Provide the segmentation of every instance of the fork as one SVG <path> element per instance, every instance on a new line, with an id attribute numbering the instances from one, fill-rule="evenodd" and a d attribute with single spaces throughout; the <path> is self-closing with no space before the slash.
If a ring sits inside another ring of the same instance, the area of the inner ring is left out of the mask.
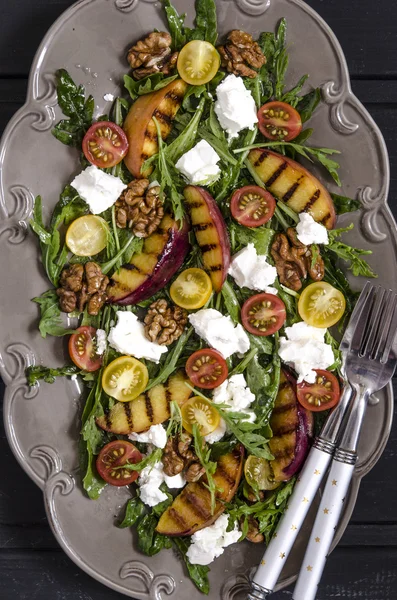
<path id="1" fill-rule="evenodd" d="M 328 467 L 335 449 L 337 440 L 350 400 L 352 392 L 349 385 L 345 385 L 340 401 L 328 417 L 319 436 L 315 441 L 296 483 L 293 494 L 289 500 L 287 508 L 253 578 L 249 600 L 265 600 L 268 594 L 272 593 L 302 525 Z M 369 290 L 371 286 L 367 282 L 357 302 L 342 340 L 340 347 L 342 354 L 342 374 L 347 353 L 355 330 L 365 309 Z"/>
<path id="2" fill-rule="evenodd" d="M 349 487 L 357 459 L 357 448 L 362 424 L 370 396 L 384 387 L 391 379 L 395 370 L 397 360 L 392 347 L 395 337 L 397 325 L 397 296 L 393 291 L 367 285 L 365 302 L 351 339 L 345 362 L 344 375 L 348 380 L 352 390 L 351 409 L 345 428 L 335 453 L 314 525 L 310 537 L 293 596 L 293 600 L 314 600 L 343 506 Z"/>

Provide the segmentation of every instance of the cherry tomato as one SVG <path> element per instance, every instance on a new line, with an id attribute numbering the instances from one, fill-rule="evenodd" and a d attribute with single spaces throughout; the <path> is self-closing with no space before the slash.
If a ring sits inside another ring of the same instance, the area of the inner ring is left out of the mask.
<path id="1" fill-rule="evenodd" d="M 127 402 L 133 400 L 143 392 L 148 382 L 148 372 L 147 368 L 143 363 L 132 357 L 128 356 L 122 356 L 112 361 L 106 368 L 103 373 L 102 380 L 102 386 L 105 392 L 110 396 L 122 402 Z"/>
<path id="2" fill-rule="evenodd" d="M 82 143 L 82 148 L 85 156 L 90 163 L 100 168 L 107 168 L 112 167 L 120 163 L 128 151 L 129 144 L 126 134 L 119 126 L 111 122 L 101 121 L 92 125 L 86 133 Z"/>
<path id="3" fill-rule="evenodd" d="M 288 141 L 295 139 L 300 133 L 302 129 L 302 124 L 300 115 L 297 110 L 287 103 L 278 101 L 273 101 L 265 104 L 258 110 L 258 117 L 259 121 L 258 125 L 261 132 L 265 137 L 271 140 Z"/>
<path id="4" fill-rule="evenodd" d="M 256 457 L 254 455 L 250 455 L 245 462 L 244 472 L 247 483 L 255 490 L 273 490 L 280 486 L 280 482 L 275 481 L 272 469 L 270 463 L 267 459 Z"/>
<path id="5" fill-rule="evenodd" d="M 196 396 L 191 398 L 184 403 L 181 409 L 183 427 L 191 434 L 193 431 L 193 425 L 197 425 L 202 436 L 206 436 L 218 427 L 220 420 L 220 415 L 214 406 L 207 400 L 198 396 Z"/>
<path id="6" fill-rule="evenodd" d="M 273 196 L 269 192 L 258 186 L 246 186 L 235 191 L 231 199 L 230 208 L 232 215 L 236 221 L 245 226 L 250 227 L 258 227 L 268 222 L 273 216 L 276 206 L 276 202 Z"/>
<path id="7" fill-rule="evenodd" d="M 243 306 L 241 312 L 242 322 L 245 329 L 252 334 L 260 336 L 268 336 L 273 334 L 282 327 L 286 319 L 286 309 L 282 300 L 273 294 L 262 293 L 253 296 L 246 301 Z"/>
<path id="8" fill-rule="evenodd" d="M 102 479 L 111 485 L 120 487 L 128 485 L 135 481 L 138 477 L 139 471 L 131 471 L 127 469 L 120 469 L 115 467 L 120 467 L 128 463 L 136 464 L 142 460 L 142 455 L 136 447 L 132 443 L 122 440 L 115 440 L 105 445 L 99 453 L 96 463 L 97 470 Z"/>
<path id="9" fill-rule="evenodd" d="M 298 311 L 302 319 L 309 325 L 320 328 L 328 328 L 337 323 L 341 318 L 345 312 L 346 304 L 345 298 L 341 292 L 328 283 L 321 281 L 310 284 L 304 290 L 299 298 L 298 307 Z"/>
<path id="10" fill-rule="evenodd" d="M 188 376 L 193 385 L 206 389 L 212 389 L 222 384 L 226 379 L 228 375 L 228 369 L 227 362 L 220 353 L 215 350 L 208 348 L 204 348 L 193 353 L 186 362 L 185 368 Z"/>
<path id="11" fill-rule="evenodd" d="M 76 366 L 86 371 L 91 372 L 98 370 L 102 364 L 102 357 L 96 353 L 96 331 L 95 327 L 83 326 L 77 329 L 77 333 L 73 334 L 70 336 L 68 348 L 70 357 Z"/>
<path id="12" fill-rule="evenodd" d="M 301 405 L 305 408 L 311 411 L 316 412 L 327 410 L 333 407 L 339 402 L 340 396 L 340 387 L 337 377 L 327 370 L 315 370 L 316 374 L 316 379 L 315 383 L 308 383 L 304 381 L 297 385 L 297 397 Z"/>
<path id="13" fill-rule="evenodd" d="M 85 215 L 73 221 L 69 227 L 66 234 L 66 244 L 71 252 L 78 256 L 94 256 L 103 250 L 107 245 L 109 234 L 109 226 L 103 218 L 95 215 Z"/>
<path id="14" fill-rule="evenodd" d="M 177 67 L 180 75 L 183 80 L 189 84 L 194 85 L 201 85 L 207 83 L 212 80 L 219 70 L 220 64 L 220 56 L 215 47 L 208 42 L 199 40 L 192 40 L 183 47 L 178 56 Z"/>
<path id="15" fill-rule="evenodd" d="M 170 294 L 173 301 L 176 305 L 189 310 L 200 308 L 206 304 L 212 293 L 212 286 L 211 279 L 203 269 L 197 268 L 190 268 L 183 271 L 172 284 L 170 288 Z"/>

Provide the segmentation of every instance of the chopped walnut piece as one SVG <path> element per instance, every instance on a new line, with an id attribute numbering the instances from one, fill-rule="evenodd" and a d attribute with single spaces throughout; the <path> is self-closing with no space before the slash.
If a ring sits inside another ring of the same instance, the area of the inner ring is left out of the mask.
<path id="1" fill-rule="evenodd" d="M 63 269 L 60 279 L 60 288 L 56 291 L 59 297 L 60 307 L 63 312 L 70 313 L 77 309 L 79 312 L 83 311 L 86 305 L 89 315 L 97 315 L 104 304 L 107 300 L 107 295 L 106 290 L 109 283 L 108 277 L 102 273 L 100 266 L 96 263 L 91 261 L 84 265 L 76 264 L 70 266 Z"/>
<path id="2" fill-rule="evenodd" d="M 175 68 L 178 56 L 178 52 L 172 53 L 171 48 L 172 39 L 170 34 L 166 32 L 152 32 L 147 37 L 143 38 L 130 48 L 127 59 L 133 71 L 133 76 L 138 80 L 155 73 L 161 72 L 167 75 Z"/>
<path id="3" fill-rule="evenodd" d="M 145 334 L 148 339 L 161 345 L 170 345 L 179 338 L 182 334 L 187 322 L 187 311 L 175 305 L 169 305 L 165 299 L 159 299 L 151 304 L 144 320 L 145 326 Z"/>
<path id="4" fill-rule="evenodd" d="M 301 290 L 303 280 L 307 278 L 308 273 L 313 280 L 318 281 L 323 279 L 324 275 L 324 263 L 319 250 L 316 256 L 313 256 L 312 249 L 299 241 L 295 229 L 291 227 L 287 229 L 286 234 L 282 233 L 276 234 L 271 249 L 271 254 L 275 263 L 280 282 L 287 287 L 295 291 Z"/>
<path id="5" fill-rule="evenodd" d="M 262 543 L 264 540 L 264 536 L 259 530 L 259 525 L 258 520 L 251 516 L 248 519 L 248 526 L 247 539 L 253 543 Z"/>
<path id="6" fill-rule="evenodd" d="M 184 476 L 188 482 L 195 482 L 199 480 L 206 471 L 199 462 L 193 448 L 193 439 L 188 433 L 184 432 L 168 439 L 163 454 L 162 458 L 164 473 L 169 476 L 173 476 L 178 474 L 185 470 Z"/>
<path id="7" fill-rule="evenodd" d="M 178 454 L 177 450 L 178 442 L 178 437 L 169 438 L 165 447 L 162 458 L 164 474 L 171 477 L 177 475 L 182 472 L 185 466 L 185 462 L 183 458 Z"/>
<path id="8" fill-rule="evenodd" d="M 196 462 L 193 462 L 187 469 L 185 473 L 185 478 L 187 482 L 196 482 L 205 474 L 205 470 L 200 463 Z"/>
<path id="9" fill-rule="evenodd" d="M 260 69 L 266 63 L 266 59 L 259 45 L 250 34 L 240 30 L 232 30 L 228 36 L 225 45 L 218 48 L 222 61 L 222 66 L 230 73 L 240 76 L 252 78 L 257 77 L 257 71 L 253 69 Z"/>
<path id="10" fill-rule="evenodd" d="M 131 181 L 116 203 L 116 223 L 119 228 L 124 228 L 129 227 L 137 237 L 146 238 L 157 230 L 164 215 L 164 211 L 163 204 L 160 198 L 160 186 L 154 186 L 150 188 L 148 179 L 139 179 Z"/>

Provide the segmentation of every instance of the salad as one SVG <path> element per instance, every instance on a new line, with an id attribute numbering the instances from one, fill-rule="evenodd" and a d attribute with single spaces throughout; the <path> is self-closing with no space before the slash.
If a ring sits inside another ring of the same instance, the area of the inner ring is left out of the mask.
<path id="1" fill-rule="evenodd" d="M 130 486 L 131 496 L 118 526 L 136 528 L 139 550 L 149 556 L 175 546 L 186 564 L 188 575 L 202 592 L 209 593 L 208 565 L 234 542 L 268 543 L 285 508 L 316 431 L 340 397 L 338 342 L 329 328 L 337 325 L 341 331 L 357 299 L 340 265 L 345 265 L 355 276 L 376 277 L 364 257 L 371 252 L 355 248 L 339 238 L 353 228 L 335 229 L 337 215 L 359 209 L 357 200 L 329 192 L 309 168 L 316 161 L 327 178 L 340 186 L 336 150 L 310 146 L 311 127 L 306 125 L 322 99 L 319 88 L 303 93 L 308 75 L 303 75 L 294 87 L 286 89 L 285 78 L 288 66 L 285 19 L 281 19 L 276 32 L 263 32 L 256 41 L 248 31 L 232 30 L 218 42 L 215 0 L 196 0 L 196 26 L 190 30 L 169 0 L 162 0 L 169 31 L 153 31 L 133 43 L 127 58 L 131 70 L 124 77 L 125 94 L 113 99 L 109 115 L 94 116 L 94 99 L 61 68 L 56 74 L 59 105 L 65 117 L 53 128 L 53 136 L 81 153 L 81 171 L 62 192 L 48 224 L 43 221 L 41 196 L 36 198 L 30 226 L 39 239 L 43 266 L 52 288 L 32 300 L 40 306 L 39 333 L 67 339 L 70 363 L 58 369 L 35 364 L 26 371 L 29 384 L 54 382 L 57 376 L 80 377 L 84 384 L 79 445 L 81 479 L 87 496 L 96 501 L 106 486 Z"/>

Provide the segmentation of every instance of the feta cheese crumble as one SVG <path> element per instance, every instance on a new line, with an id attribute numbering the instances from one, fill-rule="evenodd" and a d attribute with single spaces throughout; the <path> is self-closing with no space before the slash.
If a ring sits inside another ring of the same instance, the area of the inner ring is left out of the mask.
<path id="1" fill-rule="evenodd" d="M 255 399 L 255 395 L 250 390 L 243 374 L 236 374 L 231 377 L 214 389 L 213 398 L 213 402 L 217 404 L 228 404 L 232 412 L 242 412 L 248 415 L 248 421 L 252 422 L 256 420 L 255 411 L 247 410 Z"/>
<path id="2" fill-rule="evenodd" d="M 113 206 L 126 186 L 119 177 L 116 177 L 105 172 L 92 165 L 80 173 L 71 183 L 78 193 L 89 206 L 91 213 L 95 214 L 99 214 Z"/>
<path id="3" fill-rule="evenodd" d="M 221 440 L 224 436 L 226 432 L 226 425 L 225 421 L 221 417 L 218 427 L 213 431 L 204 437 L 204 439 L 207 443 L 212 444 L 213 444 Z"/>
<path id="4" fill-rule="evenodd" d="M 235 353 L 239 353 L 243 354 L 249 350 L 250 346 L 248 335 L 239 323 L 235 326 L 230 316 L 225 316 L 220 312 L 214 309 L 202 309 L 194 313 L 189 315 L 189 320 L 195 331 L 200 337 L 206 340 L 209 345 L 220 352 L 225 359 Z"/>
<path id="5" fill-rule="evenodd" d="M 313 369 L 326 369 L 334 363 L 334 354 L 331 346 L 324 341 L 326 329 L 313 327 L 303 322 L 299 322 L 285 329 L 286 337 L 282 336 L 279 341 L 279 348 L 278 352 L 281 359 L 292 366 L 298 374 L 298 382 L 306 381 L 309 383 L 315 383 L 315 373 Z"/>
<path id="6" fill-rule="evenodd" d="M 277 269 L 267 262 L 266 256 L 257 254 L 254 244 L 250 243 L 233 256 L 231 262 L 228 273 L 232 276 L 239 287 L 246 287 L 253 290 L 261 291 L 265 291 L 269 293 L 277 294 L 277 289 L 269 287 L 275 282 L 277 275 Z"/>
<path id="7" fill-rule="evenodd" d="M 219 156 L 207 141 L 202 140 L 178 160 L 175 166 L 187 180 L 190 184 L 197 185 L 208 185 L 214 182 L 218 177 L 220 173 L 220 168 L 217 163 L 221 160 Z"/>
<path id="8" fill-rule="evenodd" d="M 107 338 L 106 333 L 105 331 L 101 329 L 97 329 L 96 334 L 96 354 L 101 355 L 105 352 L 107 344 Z"/>
<path id="9" fill-rule="evenodd" d="M 328 244 L 329 242 L 327 229 L 321 224 L 316 222 L 310 214 L 304 212 L 299 214 L 299 222 L 296 227 L 297 235 L 298 240 L 307 246 L 313 243 L 318 244 Z"/>
<path id="10" fill-rule="evenodd" d="M 216 558 L 223 554 L 225 548 L 237 542 L 241 536 L 241 532 L 238 527 L 236 522 L 233 530 L 229 532 L 227 530 L 229 518 L 227 514 L 222 514 L 213 525 L 198 531 L 191 536 L 191 544 L 187 551 L 186 555 L 192 564 L 204 565 L 208 565 Z"/>
<path id="11" fill-rule="evenodd" d="M 129 435 L 129 439 L 140 442 L 145 443 L 149 443 L 158 448 L 164 448 L 166 444 L 167 440 L 167 436 L 166 429 L 160 424 L 152 425 L 147 431 L 140 433 L 136 433 L 134 432 Z"/>
<path id="12" fill-rule="evenodd" d="M 228 134 L 229 141 L 237 137 L 240 131 L 247 128 L 252 130 L 258 121 L 256 104 L 251 93 L 245 86 L 242 78 L 230 73 L 219 85 L 216 90 L 217 98 L 215 105 L 215 112 L 221 126 Z"/>
<path id="13" fill-rule="evenodd" d="M 137 481 L 140 491 L 140 499 L 146 504 L 151 507 L 153 507 L 167 499 L 168 496 L 159 487 L 165 482 L 170 489 L 182 488 L 186 485 L 186 481 L 181 474 L 172 477 L 166 476 L 163 471 L 163 465 L 161 460 L 153 465 L 149 465 L 142 470 Z"/>
<path id="14" fill-rule="evenodd" d="M 135 314 L 129 311 L 117 311 L 117 325 L 111 328 L 108 338 L 110 346 L 122 354 L 126 354 L 138 358 L 142 358 L 158 363 L 162 354 L 166 352 L 168 347 L 149 341 L 144 334 L 144 324 L 140 322 Z"/>
<path id="15" fill-rule="evenodd" d="M 110 93 L 106 93 L 103 97 L 106 102 L 110 102 L 114 101 L 114 95 Z"/>

